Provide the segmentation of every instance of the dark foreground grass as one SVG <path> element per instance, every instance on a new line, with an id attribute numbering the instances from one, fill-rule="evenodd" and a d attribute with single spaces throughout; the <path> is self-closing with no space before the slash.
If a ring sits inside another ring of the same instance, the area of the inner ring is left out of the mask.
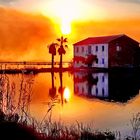
<path id="1" fill-rule="evenodd" d="M 90 128 L 90 126 L 86 126 L 81 123 L 76 122 L 78 123 L 77 124 L 69 126 L 64 126 L 66 125 L 59 123 L 61 122 L 55 122 L 45 121 L 41 124 L 39 124 L 39 123 L 35 125 L 35 121 L 29 124 L 24 122 L 20 121 L 20 117 L 16 114 L 10 115 L 6 115 L 2 112 L 0 112 L 0 140 L 122 140 L 139 140 L 139 138 L 137 135 L 136 130 L 137 128 L 137 132 L 139 131 L 139 127 L 138 124 L 140 124 L 140 118 L 139 120 L 140 114 L 135 115 L 131 121 L 132 124 L 133 122 L 133 127 L 135 131 L 135 133 L 134 137 L 126 136 L 128 137 L 122 138 L 121 137 L 120 132 L 118 137 L 116 134 L 116 132 L 106 131 L 96 131 Z M 135 124 L 138 127 L 136 128 L 134 127 Z"/>

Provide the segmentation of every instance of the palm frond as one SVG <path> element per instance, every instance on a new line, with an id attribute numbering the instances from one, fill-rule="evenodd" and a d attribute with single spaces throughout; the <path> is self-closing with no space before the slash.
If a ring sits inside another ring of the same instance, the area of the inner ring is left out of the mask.
<path id="1" fill-rule="evenodd" d="M 56 40 L 60 42 L 62 40 L 59 38 Z"/>

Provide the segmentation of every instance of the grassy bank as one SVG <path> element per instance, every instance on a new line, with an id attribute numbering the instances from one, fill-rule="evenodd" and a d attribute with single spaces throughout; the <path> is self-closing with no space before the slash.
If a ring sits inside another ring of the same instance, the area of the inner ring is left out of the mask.
<path id="1" fill-rule="evenodd" d="M 4 114 L 1 110 L 0 113 L 0 139 L 5 136 L 5 140 L 6 140 L 10 135 L 11 139 L 16 139 L 22 137 L 20 140 L 24 139 L 28 140 L 28 137 L 30 140 L 34 139 L 32 140 L 122 140 L 120 139 L 127 140 L 139 140 L 139 136 L 138 138 L 137 133 L 139 131 L 140 127 L 140 113 L 134 115 L 131 121 L 133 133 L 134 134 L 133 137 L 127 136 L 124 138 L 122 138 L 120 132 L 102 131 L 92 129 L 90 126 L 86 126 L 81 123 L 78 123 L 78 122 L 74 125 L 69 126 L 69 127 L 59 122 L 51 122 L 50 120 L 46 120 L 42 123 L 37 123 L 33 118 L 32 122 L 29 123 L 28 121 L 21 121 L 20 117 L 18 114 L 8 115 Z M 18 132 L 18 136 L 17 134 Z"/>

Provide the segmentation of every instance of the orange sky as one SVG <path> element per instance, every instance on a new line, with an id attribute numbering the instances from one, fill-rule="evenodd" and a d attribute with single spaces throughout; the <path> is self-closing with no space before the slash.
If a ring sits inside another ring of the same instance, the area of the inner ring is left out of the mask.
<path id="1" fill-rule="evenodd" d="M 69 47 L 67 50 L 67 54 L 64 59 L 71 60 L 73 53 L 72 44 L 79 40 L 87 37 L 104 35 L 121 34 L 126 34 L 140 42 L 140 4 L 139 0 L 129 1 L 131 0 L 110 0 L 106 1 L 102 0 L 70 0 L 72 1 L 64 0 L 44 0 L 40 1 L 36 0 L 11 0 L 3 1 L 5 0 L 0 0 L 0 6 L 1 4 L 0 13 L 1 20 L 0 25 L 0 47 L 1 53 L 0 60 L 10 59 L 11 60 L 36 60 L 38 61 L 49 60 L 48 53 L 47 45 L 52 42 L 55 42 L 55 39 L 61 35 L 61 28 L 62 24 L 64 24 L 71 27 L 71 34 L 67 35 L 69 42 Z M 15 8 L 17 10 L 11 10 Z"/>

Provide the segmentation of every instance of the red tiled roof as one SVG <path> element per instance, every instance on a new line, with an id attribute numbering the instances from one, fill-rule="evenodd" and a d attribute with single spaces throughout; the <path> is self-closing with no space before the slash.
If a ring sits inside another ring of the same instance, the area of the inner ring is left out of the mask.
<path id="1" fill-rule="evenodd" d="M 125 35 L 122 34 L 121 35 L 117 35 L 107 36 L 93 37 L 88 37 L 90 38 L 85 39 L 74 44 L 75 45 L 82 45 L 95 44 L 109 43 L 109 42 Z"/>

